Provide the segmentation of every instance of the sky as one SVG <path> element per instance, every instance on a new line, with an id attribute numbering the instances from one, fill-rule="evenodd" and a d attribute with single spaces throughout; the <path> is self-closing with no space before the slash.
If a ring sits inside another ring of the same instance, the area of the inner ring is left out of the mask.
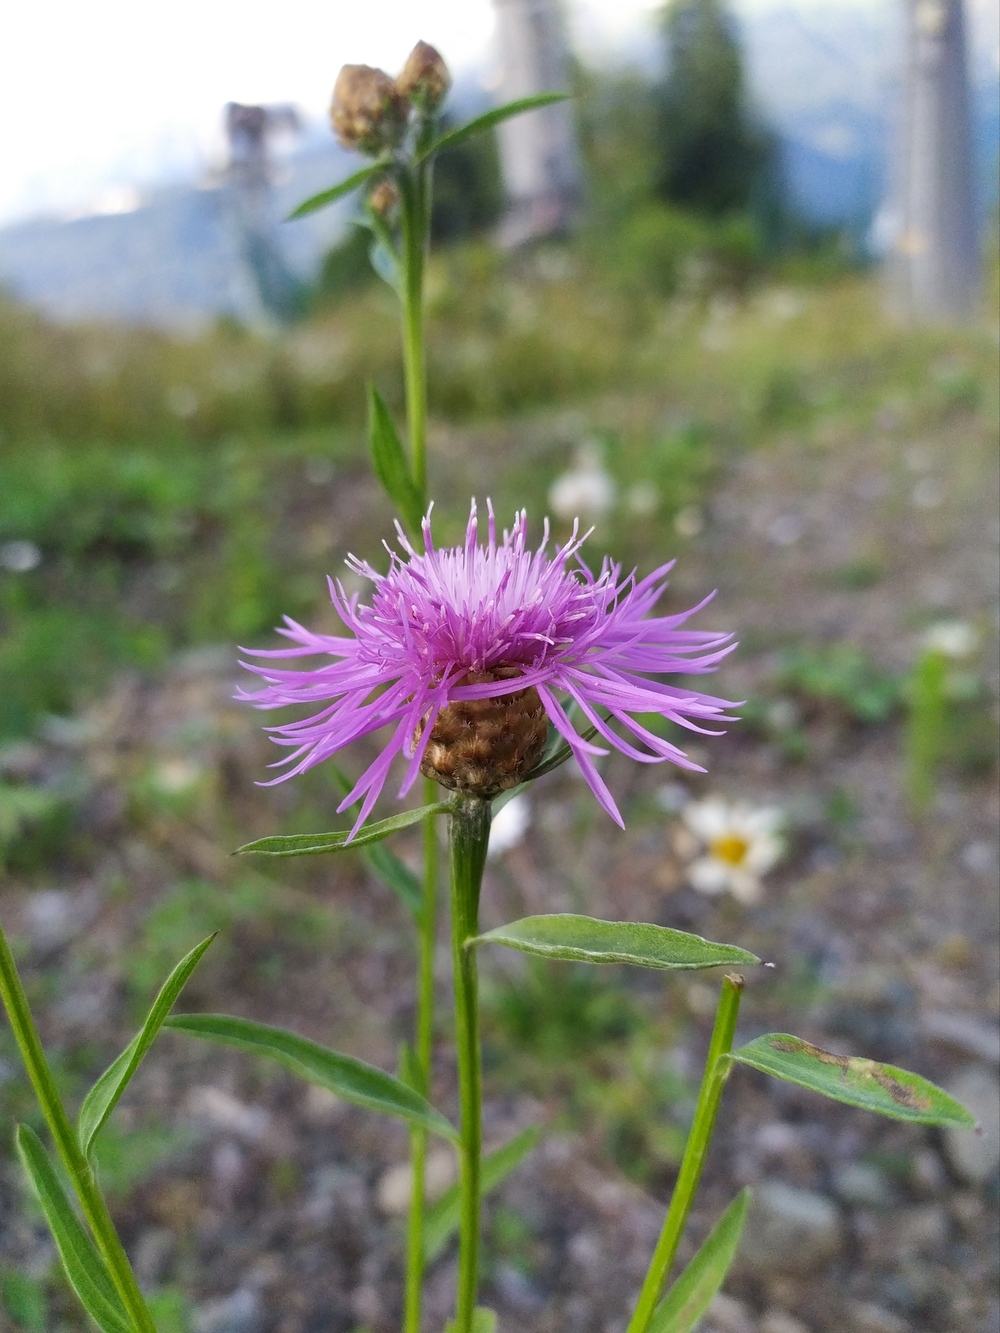
<path id="1" fill-rule="evenodd" d="M 116 208 L 124 187 L 192 177 L 221 152 L 221 110 L 225 102 L 292 102 L 317 122 L 325 115 L 336 71 L 345 62 L 377 64 L 394 73 L 418 38 L 434 43 L 455 70 L 478 68 L 489 83 L 494 20 L 491 0 L 280 0 L 175 0 L 158 5 L 145 0 L 23 0 L 6 8 L 0 64 L 0 123 L 4 125 L 0 180 L 0 223 L 34 215 Z M 570 12 L 574 43 L 582 53 L 608 57 L 643 30 L 650 34 L 659 0 L 564 0 Z M 878 9 L 899 0 L 838 0 L 838 4 Z M 738 9 L 774 7 L 789 0 L 736 0 Z M 799 6 L 830 4 L 832 0 L 793 0 Z"/>

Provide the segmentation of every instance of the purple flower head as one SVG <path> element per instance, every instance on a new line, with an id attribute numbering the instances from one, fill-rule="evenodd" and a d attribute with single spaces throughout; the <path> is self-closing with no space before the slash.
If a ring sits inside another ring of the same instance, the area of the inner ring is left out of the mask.
<path id="1" fill-rule="evenodd" d="M 720 734 L 700 724 L 727 720 L 728 701 L 651 679 L 667 673 L 698 674 L 712 671 L 733 646 L 730 635 L 682 628 L 710 598 L 690 610 L 664 618 L 649 615 L 662 593 L 672 561 L 640 580 L 606 558 L 596 577 L 577 555 L 585 539 L 577 532 L 550 556 L 548 523 L 538 550 L 527 549 L 527 516 L 523 510 L 499 542 L 491 506 L 486 546 L 478 544 L 477 506 L 473 503 L 464 546 L 435 550 L 428 515 L 423 524 L 424 552 L 415 551 L 397 525 L 403 557 L 390 550 L 391 566 L 385 575 L 352 556 L 347 566 L 375 586 L 368 605 L 330 580 L 330 599 L 353 638 L 316 634 L 286 617 L 280 632 L 295 646 L 252 654 L 260 658 L 326 657 L 329 661 L 304 671 L 243 663 L 265 681 L 264 690 L 239 695 L 261 709 L 322 704 L 314 715 L 269 729 L 276 743 L 292 748 L 279 782 L 322 762 L 353 741 L 388 725 L 394 728 L 384 748 L 342 803 L 341 811 L 362 799 L 355 830 L 361 826 L 378 797 L 397 754 L 409 760 L 400 795 L 405 795 L 420 772 L 435 725 L 445 709 L 534 689 L 550 724 L 562 735 L 600 804 L 620 825 L 624 822 L 593 758 L 609 752 L 579 735 L 566 709 L 570 703 L 605 742 L 639 762 L 668 762 L 702 772 L 681 750 L 646 728 L 634 714 L 656 713 L 694 732 Z"/>

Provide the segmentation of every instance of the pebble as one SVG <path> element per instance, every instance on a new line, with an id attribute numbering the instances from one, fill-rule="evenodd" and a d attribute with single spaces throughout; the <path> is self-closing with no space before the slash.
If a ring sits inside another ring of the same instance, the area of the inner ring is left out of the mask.
<path id="1" fill-rule="evenodd" d="M 839 1200 L 847 1206 L 883 1210 L 893 1207 L 895 1195 L 890 1182 L 879 1168 L 868 1162 L 848 1162 L 834 1169 L 831 1181 L 833 1192 Z"/>
<path id="2" fill-rule="evenodd" d="M 148 1285 L 156 1285 L 161 1281 L 169 1265 L 176 1246 L 176 1234 L 166 1227 L 154 1227 L 142 1232 L 135 1249 L 134 1264 L 137 1275 L 142 1283 Z"/>
<path id="3" fill-rule="evenodd" d="M 385 1171 L 379 1180 L 376 1189 L 376 1201 L 381 1212 L 387 1216 L 403 1216 L 408 1211 L 412 1193 L 412 1169 L 410 1163 L 403 1163 L 394 1166 Z M 431 1149 L 427 1156 L 425 1171 L 425 1191 L 427 1199 L 432 1201 L 438 1198 L 455 1183 L 457 1176 L 455 1156 L 451 1149 Z"/>
<path id="4" fill-rule="evenodd" d="M 946 1086 L 948 1092 L 969 1109 L 976 1118 L 980 1128 L 976 1131 L 949 1128 L 944 1131 L 943 1139 L 945 1153 L 952 1168 L 963 1181 L 972 1185 L 982 1185 L 991 1179 L 1000 1164 L 1000 1090 L 996 1074 L 980 1065 L 966 1065 Z"/>
<path id="5" fill-rule="evenodd" d="M 528 1276 L 515 1266 L 501 1263 L 495 1268 L 493 1276 L 493 1284 L 503 1300 L 504 1305 L 514 1312 L 520 1314 L 530 1314 L 538 1312 L 545 1304 L 544 1295 Z"/>
<path id="6" fill-rule="evenodd" d="M 944 1010 L 935 1010 L 924 1015 L 921 1026 L 925 1037 L 995 1066 L 1000 1066 L 1000 1027 L 992 1023 L 987 1023 L 964 1013 Z"/>
<path id="7" fill-rule="evenodd" d="M 704 1333 L 745 1333 L 754 1333 L 754 1322 L 748 1307 L 742 1302 L 724 1293 L 718 1293 L 711 1301 L 705 1319 Z"/>
<path id="8" fill-rule="evenodd" d="M 247 1288 L 240 1288 L 228 1296 L 201 1304 L 193 1310 L 191 1322 L 192 1333 L 258 1333 L 262 1326 L 262 1314 L 258 1297 L 255 1292 Z"/>
<path id="9" fill-rule="evenodd" d="M 777 1181 L 766 1181 L 755 1190 L 744 1238 L 742 1257 L 751 1267 L 766 1272 L 812 1272 L 824 1266 L 840 1249 L 843 1237 L 842 1221 L 836 1205 L 824 1195 Z"/>
<path id="10" fill-rule="evenodd" d="M 909 1208 L 893 1217 L 897 1249 L 900 1254 L 928 1253 L 939 1249 L 947 1243 L 949 1234 L 949 1218 L 945 1209 L 931 1203 Z"/>
<path id="11" fill-rule="evenodd" d="M 308 1195 L 301 1209 L 301 1218 L 310 1226 L 321 1229 L 331 1225 L 336 1217 L 357 1218 L 363 1217 L 368 1208 L 368 1196 L 364 1178 L 357 1172 L 345 1167 L 331 1164 L 318 1169 L 312 1176 Z"/>
<path id="12" fill-rule="evenodd" d="M 88 926 L 98 912 L 100 905 L 98 896 L 92 891 L 47 889 L 31 894 L 25 906 L 25 933 L 36 948 L 44 952 L 61 948 Z"/>
<path id="13" fill-rule="evenodd" d="M 765 1313 L 758 1326 L 758 1333 L 810 1333 L 809 1327 L 797 1318 L 783 1311 L 774 1310 Z"/>
<path id="14" fill-rule="evenodd" d="M 850 1308 L 852 1333 L 912 1333 L 911 1325 L 899 1316 L 877 1304 L 865 1302 L 853 1302 Z"/>
<path id="15" fill-rule="evenodd" d="M 190 1090 L 187 1101 L 189 1113 L 196 1118 L 207 1122 L 214 1128 L 228 1132 L 248 1141 L 256 1143 L 262 1140 L 269 1126 L 270 1117 L 266 1109 L 258 1106 L 248 1106 L 220 1088 L 209 1085 L 199 1085 Z"/>

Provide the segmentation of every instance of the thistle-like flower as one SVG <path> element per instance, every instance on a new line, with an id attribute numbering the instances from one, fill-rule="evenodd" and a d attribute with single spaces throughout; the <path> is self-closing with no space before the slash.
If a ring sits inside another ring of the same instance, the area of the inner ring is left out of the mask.
<path id="1" fill-rule="evenodd" d="M 669 762 L 701 772 L 682 750 L 648 729 L 638 715 L 655 713 L 693 731 L 716 735 L 701 724 L 727 720 L 728 701 L 661 682 L 660 675 L 709 673 L 732 648 L 731 635 L 682 628 L 700 607 L 662 618 L 648 615 L 663 592 L 669 563 L 640 580 L 606 558 L 597 576 L 578 558 L 584 538 L 576 533 L 550 556 L 548 527 L 537 551 L 527 548 L 527 517 L 523 510 L 499 541 L 491 508 L 487 543 L 480 546 L 474 502 L 463 547 L 435 550 L 428 516 L 423 523 L 424 551 L 416 551 L 397 527 L 402 556 L 390 551 L 390 568 L 385 575 L 352 556 L 346 564 L 375 586 L 367 605 L 330 580 L 330 599 L 353 638 L 316 634 L 286 617 L 281 633 L 295 646 L 252 654 L 267 659 L 324 656 L 333 660 L 304 671 L 243 663 L 265 681 L 264 690 L 239 695 L 261 709 L 322 703 L 319 713 L 269 729 L 276 743 L 292 748 L 279 782 L 323 761 L 351 742 L 390 725 L 393 729 L 383 749 L 339 807 L 343 810 L 361 800 L 357 830 L 379 796 L 397 754 L 409 760 L 400 795 L 405 795 L 421 770 L 446 786 L 486 799 L 522 782 L 538 763 L 550 725 L 564 739 L 599 802 L 620 825 L 624 821 L 593 759 L 609 752 L 580 735 L 566 706 L 578 709 L 579 725 L 638 762 Z"/>

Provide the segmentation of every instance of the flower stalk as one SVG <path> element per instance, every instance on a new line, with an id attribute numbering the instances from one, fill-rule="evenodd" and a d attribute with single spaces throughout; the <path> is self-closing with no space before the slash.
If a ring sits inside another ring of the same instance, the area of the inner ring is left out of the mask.
<path id="1" fill-rule="evenodd" d="M 428 816 L 423 825 L 423 848 L 424 858 L 423 901 L 418 927 L 418 982 L 415 1059 L 417 1091 L 426 1098 L 430 1098 L 434 1027 L 434 960 L 437 914 L 437 829 L 434 816 Z M 408 1221 L 403 1333 L 420 1333 L 422 1310 L 422 1293 L 425 1264 L 424 1220 L 426 1208 L 426 1174 L 427 1132 L 422 1129 L 414 1129 L 411 1134 L 412 1188 Z M 433 804 L 440 793 L 431 779 L 425 779 L 425 804 Z"/>
<path id="2" fill-rule="evenodd" d="M 724 978 L 695 1113 L 672 1198 L 636 1307 L 625 1333 L 646 1333 L 655 1312 L 665 1280 L 674 1260 L 700 1180 L 711 1139 L 724 1086 L 731 1068 L 731 1052 L 744 982 L 741 976 L 732 973 Z"/>
<path id="3" fill-rule="evenodd" d="M 6 936 L 0 926 L 0 997 L 8 1016 L 19 1051 L 59 1156 L 71 1182 L 116 1291 L 136 1333 L 156 1333 L 155 1326 L 90 1165 L 64 1107 L 31 1014 L 27 998 Z"/>
<path id="4" fill-rule="evenodd" d="M 482 1141 L 481 1117 L 482 1083 L 478 1012 L 478 979 L 476 949 L 471 943 L 478 934 L 478 906 L 489 838 L 492 805 L 479 797 L 467 796 L 457 800 L 450 822 L 451 898 L 451 923 L 457 1058 L 461 1114 L 459 1270 L 456 1312 L 456 1333 L 472 1333 L 478 1285 L 481 1185 L 480 1172 Z"/>

